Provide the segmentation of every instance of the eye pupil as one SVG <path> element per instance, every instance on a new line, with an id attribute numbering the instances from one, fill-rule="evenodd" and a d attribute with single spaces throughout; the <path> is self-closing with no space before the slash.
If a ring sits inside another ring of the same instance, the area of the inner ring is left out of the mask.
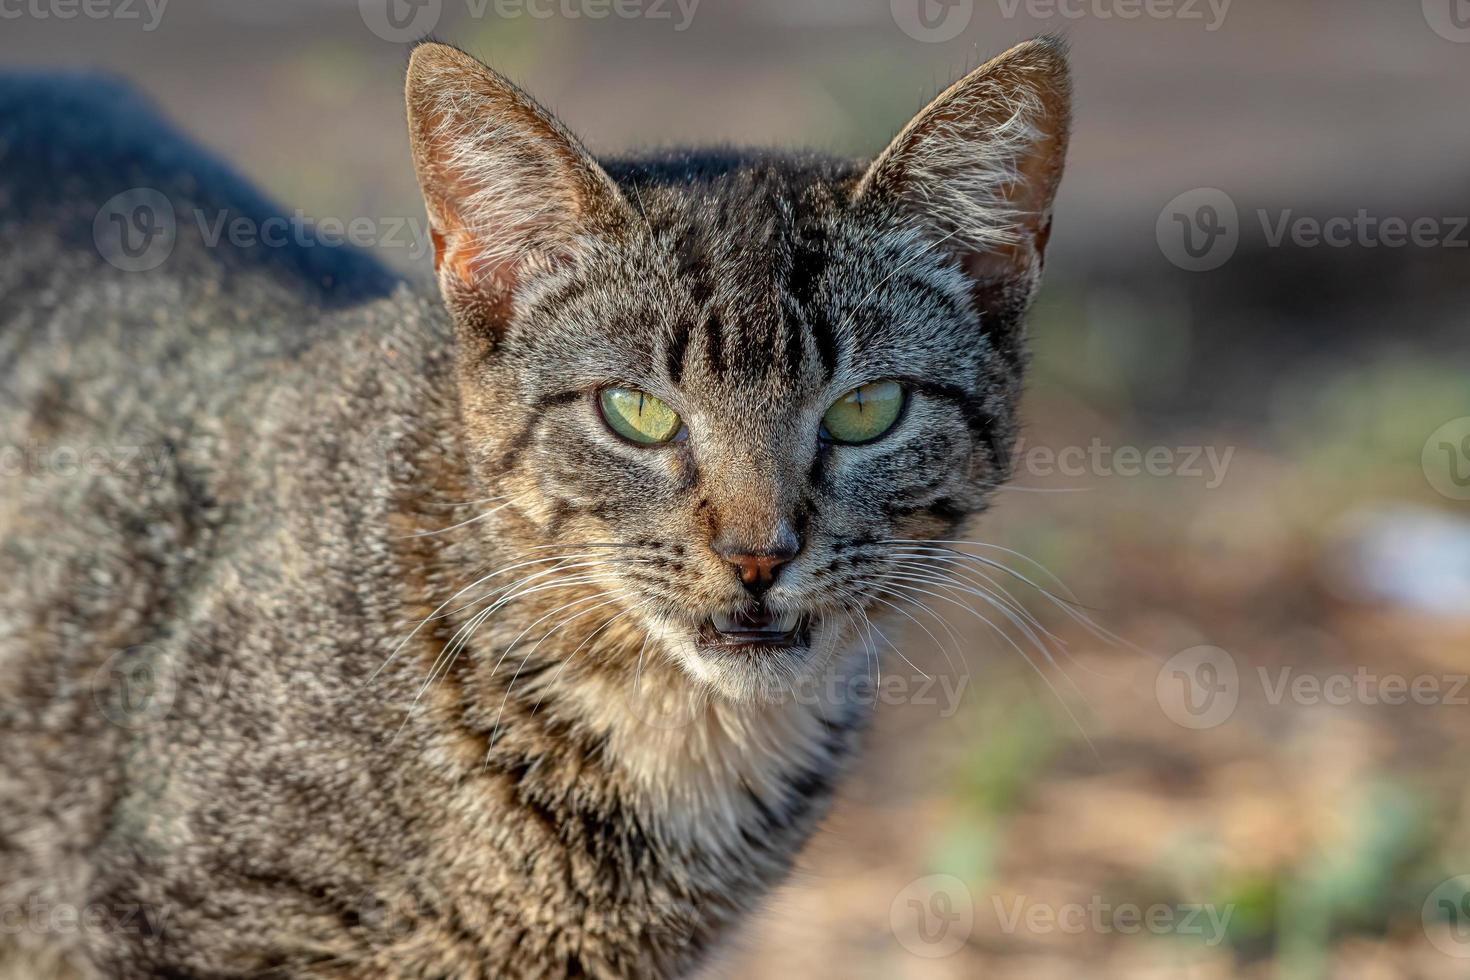
<path id="1" fill-rule="evenodd" d="M 636 389 L 612 387 L 601 390 L 596 402 L 604 421 L 613 432 L 625 440 L 640 445 L 657 445 L 673 441 L 684 431 L 681 418 L 666 403 L 654 396 Z"/>
<path id="2" fill-rule="evenodd" d="M 879 381 L 860 386 L 842 397 L 829 408 L 822 420 L 822 437 L 828 441 L 847 444 L 861 444 L 874 441 L 887 433 L 897 424 L 906 402 L 906 392 L 900 384 L 890 381 Z"/>

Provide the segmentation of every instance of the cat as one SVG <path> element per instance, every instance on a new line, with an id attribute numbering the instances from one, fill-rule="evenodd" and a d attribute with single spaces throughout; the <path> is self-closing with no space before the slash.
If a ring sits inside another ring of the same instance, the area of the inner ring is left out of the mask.
<path id="1" fill-rule="evenodd" d="M 813 678 L 849 679 L 874 669 L 866 622 L 908 601 L 898 568 L 977 513 L 1008 474 L 1025 359 L 1024 318 L 1039 281 L 1068 137 L 1071 90 L 1063 45 L 1044 37 L 1013 48 L 944 91 L 869 164 L 797 153 L 691 151 L 600 162 L 527 94 L 458 48 L 427 41 L 412 49 L 406 88 L 410 144 L 432 231 L 436 290 L 395 276 L 357 249 L 211 242 L 195 213 L 267 219 L 277 212 L 241 180 L 168 129 L 138 100 L 99 80 L 13 78 L 0 83 L 0 443 L 8 453 L 0 511 L 0 892 L 10 956 L 68 963 L 69 975 L 121 977 L 678 977 L 707 965 L 790 868 L 858 749 L 869 708 Z"/>

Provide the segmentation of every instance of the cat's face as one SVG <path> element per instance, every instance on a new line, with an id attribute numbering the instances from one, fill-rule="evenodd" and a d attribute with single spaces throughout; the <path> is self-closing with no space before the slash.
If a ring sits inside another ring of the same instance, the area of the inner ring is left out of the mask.
<path id="1" fill-rule="evenodd" d="M 867 617 L 904 603 L 902 542 L 945 537 L 1006 477 L 1021 370 L 1020 322 L 1035 285 L 1065 136 L 1065 79 L 1056 50 L 1039 45 L 1017 64 L 993 63 L 944 95 L 868 170 L 820 161 L 692 158 L 601 168 L 525 96 L 453 48 L 420 47 L 408 83 L 417 162 L 436 230 L 441 283 L 466 347 L 462 384 L 474 452 L 487 486 L 516 489 L 515 504 L 548 544 L 584 560 L 619 608 L 638 620 L 661 652 L 730 698 L 772 696 L 865 636 Z M 1013 87 L 1038 77 L 1047 81 L 1040 93 Z"/>

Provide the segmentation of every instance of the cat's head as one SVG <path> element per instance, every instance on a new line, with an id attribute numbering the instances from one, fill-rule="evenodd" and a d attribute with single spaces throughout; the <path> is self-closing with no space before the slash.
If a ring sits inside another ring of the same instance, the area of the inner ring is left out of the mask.
<path id="1" fill-rule="evenodd" d="M 1008 475 L 1023 361 L 1022 323 L 1041 270 L 1068 133 L 1069 83 L 1061 45 L 1040 39 L 1021 45 L 968 75 L 922 111 L 870 166 L 805 157 L 692 155 L 601 166 L 553 117 L 512 84 L 455 48 L 425 43 L 413 52 L 407 88 L 413 155 L 432 224 L 438 281 L 456 326 L 467 444 L 481 480 L 538 529 L 536 546 L 611 592 L 611 607 L 639 620 L 660 652 L 731 698 L 775 692 L 853 642 L 864 616 L 905 601 L 901 543 L 947 537 Z"/>

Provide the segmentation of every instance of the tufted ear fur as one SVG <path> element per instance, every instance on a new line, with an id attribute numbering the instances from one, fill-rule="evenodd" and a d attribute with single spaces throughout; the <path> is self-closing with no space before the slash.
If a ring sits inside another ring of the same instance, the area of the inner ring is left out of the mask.
<path id="1" fill-rule="evenodd" d="M 982 310 L 1000 298 L 1026 303 L 1037 284 L 1051 227 L 1052 204 L 1062 173 L 1070 122 L 1070 82 L 1063 43 L 1049 36 L 1023 43 L 977 69 L 944 92 L 909 123 L 872 165 L 854 191 L 856 200 L 876 203 L 922 233 L 934 244 L 956 255 L 975 282 Z"/>
<path id="2" fill-rule="evenodd" d="M 579 142 L 527 94 L 468 54 L 447 45 L 425 42 L 414 49 L 407 74 L 406 96 L 412 155 L 429 218 L 439 284 L 447 304 L 460 322 L 495 333 L 503 326 L 515 288 L 529 277 L 574 260 L 591 238 L 617 231 L 632 213 L 617 187 Z"/>

